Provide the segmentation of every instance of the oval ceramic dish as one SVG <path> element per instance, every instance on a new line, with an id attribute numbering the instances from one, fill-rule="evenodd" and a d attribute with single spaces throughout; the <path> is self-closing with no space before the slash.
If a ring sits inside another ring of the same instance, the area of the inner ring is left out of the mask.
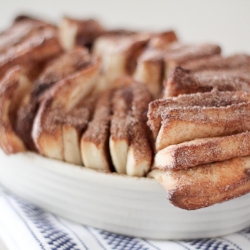
<path id="1" fill-rule="evenodd" d="M 242 229 L 250 225 L 250 194 L 227 202 L 198 210 L 192 211 L 183 210 L 173 206 L 168 200 L 165 190 L 154 179 L 130 177 L 113 174 L 106 174 L 85 168 L 46 158 L 33 153 L 23 153 L 7 156 L 0 150 L 0 182 L 9 190 L 23 198 L 51 212 L 79 223 L 126 235 L 155 239 L 188 239 L 202 237 L 213 237 L 228 234 Z"/>

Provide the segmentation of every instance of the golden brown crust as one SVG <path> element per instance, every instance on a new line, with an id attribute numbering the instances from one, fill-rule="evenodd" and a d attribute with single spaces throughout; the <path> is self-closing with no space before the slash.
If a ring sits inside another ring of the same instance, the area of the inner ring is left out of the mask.
<path id="1" fill-rule="evenodd" d="M 75 49 L 58 57 L 47 65 L 46 66 L 45 68 L 41 73 L 38 78 L 35 82 L 34 87 L 33 94 L 36 98 L 40 98 L 40 96 L 44 94 L 45 91 L 51 87 L 57 82 L 62 79 L 78 71 L 82 68 L 85 68 L 90 62 L 90 55 L 86 49 L 82 48 L 75 48 Z"/>
<path id="2" fill-rule="evenodd" d="M 44 98 L 52 98 L 52 108 L 56 107 L 60 107 L 65 110 L 68 111 L 77 105 L 83 98 L 85 96 L 89 95 L 95 88 L 98 81 L 99 72 L 100 66 L 100 62 L 93 57 L 89 62 L 90 63 L 85 65 L 86 67 L 70 75 L 59 81 L 51 88 L 47 92 Z"/>
<path id="3" fill-rule="evenodd" d="M 112 160 L 114 166 L 116 171 L 121 174 L 126 174 L 126 170 L 127 156 L 129 145 L 129 123 L 131 112 L 132 92 L 130 87 L 125 86 L 115 91 L 112 101 L 112 115 L 110 129 L 109 148 Z"/>
<path id="4" fill-rule="evenodd" d="M 19 107 L 18 108 L 17 112 L 16 119 L 14 126 L 16 132 L 20 137 L 25 145 L 26 145 L 27 149 L 32 151 L 36 151 L 36 148 L 34 143 L 32 139 L 31 133 L 34 119 L 38 108 L 38 104 L 36 100 L 32 98 L 30 94 L 31 90 L 30 91 L 23 100 Z"/>
<path id="5" fill-rule="evenodd" d="M 29 36 L 16 46 L 11 47 L 2 54 L 0 56 L 0 74 L 3 75 L 9 68 L 14 66 L 20 64 L 28 69 L 30 69 L 27 73 L 34 70 L 34 66 L 36 68 L 38 63 L 44 62 L 47 60 L 52 58 L 61 53 L 61 49 L 59 45 L 57 37 L 55 28 L 51 27 L 45 27 L 35 32 L 30 36 Z"/>
<path id="6" fill-rule="evenodd" d="M 207 58 L 221 53 L 221 48 L 217 45 L 210 44 L 192 45 L 184 45 L 179 43 L 175 43 L 171 45 L 170 45 L 164 59 L 165 63 L 165 77 L 167 77 L 171 71 L 171 70 L 177 66 L 181 66 L 183 64 L 190 61 L 199 59 L 203 58 Z"/>
<path id="7" fill-rule="evenodd" d="M 26 95 L 26 93 L 30 91 L 31 87 L 31 83 L 23 73 L 23 70 L 18 67 L 16 67 L 10 70 L 9 70 L 0 83 L 1 88 L 0 89 L 0 146 L 5 152 L 7 154 L 15 153 L 25 151 L 26 149 L 25 145 L 21 139 L 15 131 L 15 125 L 16 121 L 17 111 L 19 107 Z"/>
<path id="8" fill-rule="evenodd" d="M 52 101 L 51 99 L 46 99 L 48 100 L 43 100 L 40 104 L 38 111 L 34 120 L 32 131 L 32 137 L 36 147 L 39 153 L 48 157 L 60 160 L 63 160 L 63 140 L 61 120 L 63 115 L 60 109 L 51 109 L 51 105 Z"/>
<path id="9" fill-rule="evenodd" d="M 112 140 L 124 140 L 122 139 L 128 140 L 128 122 L 127 118 L 131 112 L 131 108 L 132 96 L 131 88 L 127 87 L 123 87 L 125 88 L 118 89 L 114 94 L 112 101 L 112 115 L 110 131 Z"/>
<path id="10" fill-rule="evenodd" d="M 80 147 L 80 143 L 81 137 L 84 131 L 87 127 L 89 122 L 91 119 L 94 107 L 95 96 L 89 98 L 85 98 L 75 107 L 69 112 L 64 115 L 62 121 L 63 145 L 64 153 L 63 151 L 65 161 L 71 163 L 78 165 L 82 165 L 83 163 L 81 156 Z"/>
<path id="11" fill-rule="evenodd" d="M 99 71 L 99 62 L 92 60 L 89 64 L 85 65 L 86 67 L 70 75 L 56 83 L 46 94 L 40 106 L 35 119 L 32 131 L 32 136 L 37 148 L 39 152 L 49 157 L 64 160 L 63 131 L 63 123 L 68 127 L 66 128 L 72 127 L 78 135 L 77 129 L 82 130 L 86 125 L 86 119 L 83 117 L 75 117 L 75 115 L 84 115 L 86 110 L 80 106 L 84 98 L 86 98 L 94 89 Z"/>
<path id="12" fill-rule="evenodd" d="M 197 209 L 209 206 L 241 196 L 249 192 L 250 190 L 250 156 L 245 157 L 240 157 L 221 162 L 202 165 L 184 170 L 175 170 L 177 171 L 169 170 L 165 171 L 161 170 L 154 170 L 148 175 L 154 178 L 162 184 L 167 191 L 170 202 L 179 207 L 184 209 L 191 210 Z"/>
<path id="13" fill-rule="evenodd" d="M 171 43 L 178 41 L 176 33 L 172 30 L 171 30 L 163 32 L 154 34 L 153 35 L 150 39 L 148 45 L 149 48 L 152 48 L 162 50 L 167 49 Z"/>
<path id="14" fill-rule="evenodd" d="M 162 117 L 162 124 L 156 140 L 156 149 L 157 151 L 165 147 L 194 139 L 228 135 L 245 131 L 250 130 L 250 103 L 245 103 L 235 104 L 224 107 L 188 107 L 180 109 L 169 109 Z"/>
<path id="15" fill-rule="evenodd" d="M 170 109 L 190 107 L 194 106 L 203 107 L 214 107 L 225 106 L 245 102 L 250 102 L 250 94 L 243 92 L 223 92 L 213 91 L 206 93 L 198 93 L 186 95 L 181 95 L 177 97 L 173 97 L 164 99 L 155 100 L 149 103 L 149 107 L 147 115 L 148 117 L 148 121 L 147 123 L 153 133 L 154 138 L 156 138 L 158 133 L 161 126 L 162 116 Z"/>
<path id="16" fill-rule="evenodd" d="M 0 53 L 2 53 L 11 47 L 16 45 L 19 44 L 30 36 L 37 31 L 46 27 L 51 27 L 53 26 L 49 24 L 40 20 L 35 19 L 26 17 L 27 18 L 22 17 L 24 18 L 17 18 L 19 19 L 15 21 L 10 28 L 5 31 L 0 33 Z"/>
<path id="17" fill-rule="evenodd" d="M 20 106 L 18 110 L 17 119 L 15 125 L 15 129 L 24 142 L 27 148 L 34 151 L 36 148 L 31 137 L 32 126 L 39 104 L 39 103 L 46 94 L 46 91 L 49 89 L 60 80 L 73 73 L 80 70 L 82 67 L 86 67 L 90 60 L 88 53 L 85 49 L 78 48 L 69 53 L 63 55 L 47 65 L 44 71 L 40 75 L 38 79 L 35 83 L 31 92 L 29 95 Z"/>
<path id="18" fill-rule="evenodd" d="M 137 34 L 119 35 L 115 35 L 103 36 L 97 39 L 95 42 L 93 50 L 94 55 L 98 56 L 102 59 L 102 63 L 103 73 L 106 74 L 106 80 L 110 85 L 117 77 L 133 73 L 135 69 L 137 59 L 141 53 L 148 42 L 151 34 L 143 33 L 139 33 Z"/>
<path id="19" fill-rule="evenodd" d="M 165 80 L 164 86 L 165 84 L 164 97 L 177 96 L 181 94 L 187 94 L 199 92 L 208 92 L 214 89 L 221 91 L 243 91 L 250 92 L 250 75 L 245 71 L 240 70 L 220 71 L 204 71 L 193 73 L 188 70 L 184 69 L 180 67 L 176 67 L 172 72 L 167 80 Z"/>
<path id="20" fill-rule="evenodd" d="M 105 140 L 107 136 L 109 130 L 109 126 L 111 111 L 111 103 L 113 92 L 113 90 L 108 90 L 103 93 L 97 98 L 97 102 L 94 113 L 93 118 L 93 120 L 91 121 L 87 130 L 84 134 L 83 136 L 83 140 L 91 141 L 95 144 L 102 144 Z"/>
<path id="21" fill-rule="evenodd" d="M 27 148 L 34 151 L 36 148 L 33 142 L 31 135 L 32 125 L 40 102 L 46 95 L 46 91 L 50 89 L 56 83 L 63 78 L 87 66 L 90 61 L 90 59 L 87 51 L 83 49 L 79 48 L 74 50 L 71 52 L 63 55 L 49 64 L 42 73 L 34 85 L 32 91 L 19 108 L 15 125 L 15 129 L 24 142 Z"/>
<path id="22" fill-rule="evenodd" d="M 177 37 L 173 31 L 163 32 L 164 33 L 155 34 L 151 37 L 147 46 L 138 58 L 136 67 L 133 76 L 136 81 L 141 82 L 146 84 L 149 90 L 154 97 L 158 96 L 162 88 L 163 73 L 164 69 L 163 60 L 165 54 L 168 50 L 169 45 L 176 41 Z"/>
<path id="23" fill-rule="evenodd" d="M 228 136 L 215 137 L 198 139 L 174 145 L 169 146 L 161 150 L 155 155 L 154 168 L 166 170 L 167 169 L 185 169 L 199 165 L 214 162 L 222 161 L 234 158 L 239 157 L 250 155 L 250 133 L 249 131 L 237 134 Z"/>
<path id="24" fill-rule="evenodd" d="M 224 57 L 220 55 L 216 55 L 208 58 L 205 58 L 189 61 L 183 64 L 182 63 L 182 67 L 190 70 L 193 72 L 198 72 L 206 70 L 222 70 L 243 69 L 249 69 L 250 67 L 250 56 L 245 54 L 235 54 L 235 55 Z"/>
<path id="25" fill-rule="evenodd" d="M 88 127 L 81 139 L 81 150 L 84 166 L 97 169 L 102 169 L 110 172 L 111 170 L 110 166 L 111 160 L 110 154 L 108 149 L 109 137 L 110 131 L 109 133 L 110 126 L 111 106 L 111 102 L 114 91 L 112 90 L 108 90 L 98 96 L 92 121 L 90 122 Z M 95 148 L 99 154 L 94 156 L 89 155 L 89 148 Z"/>
<path id="26" fill-rule="evenodd" d="M 59 31 L 60 41 L 64 49 L 68 51 L 72 49 L 76 46 L 85 46 L 89 48 L 91 48 L 95 39 L 103 34 L 104 34 L 105 30 L 101 24 L 97 21 L 93 19 L 89 19 L 83 20 L 70 18 L 68 17 L 64 17 L 59 27 Z"/>
<path id="27" fill-rule="evenodd" d="M 150 143 L 150 134 L 146 124 L 146 116 L 149 102 L 153 99 L 149 92 L 146 86 L 143 84 L 135 82 L 131 85 L 133 97 L 132 104 L 132 108 L 131 106 L 132 112 L 130 122 L 129 134 L 130 140 L 130 144 L 128 152 L 128 157 L 127 162 L 126 171 L 128 175 L 137 176 L 143 176 L 147 173 L 151 166 L 152 160 L 152 151 Z"/>

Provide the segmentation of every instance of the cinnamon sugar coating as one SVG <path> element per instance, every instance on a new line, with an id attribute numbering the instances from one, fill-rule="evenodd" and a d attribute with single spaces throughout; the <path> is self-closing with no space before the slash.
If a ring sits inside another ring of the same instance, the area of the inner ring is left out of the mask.
<path id="1" fill-rule="evenodd" d="M 131 87 L 126 86 L 116 90 L 112 99 L 112 113 L 110 129 L 109 148 L 112 160 L 114 166 L 116 171 L 121 174 L 126 174 L 127 155 L 130 141 L 129 140 L 129 131 L 131 111 L 132 93 Z"/>
<path id="2" fill-rule="evenodd" d="M 146 124 L 146 116 L 149 102 L 152 100 L 152 97 L 144 84 L 134 82 L 131 86 L 133 95 L 132 106 L 131 108 L 132 112 L 130 122 L 129 134 L 130 142 L 126 170 L 128 175 L 143 176 L 147 173 L 151 166 L 152 160 L 152 151 L 150 143 L 150 133 Z"/>
<path id="3" fill-rule="evenodd" d="M 175 108 L 184 109 L 185 107 L 189 107 L 196 106 L 201 108 L 204 107 L 217 107 L 224 106 L 241 103 L 245 102 L 249 102 L 250 98 L 250 94 L 243 92 L 225 92 L 214 91 L 206 93 L 198 93 L 186 95 L 181 95 L 177 97 L 172 97 L 164 99 L 160 99 L 152 101 L 149 105 L 149 109 L 147 114 L 148 118 L 147 123 L 151 130 L 155 139 L 157 135 L 161 126 L 162 118 L 167 113 L 169 109 L 177 109 Z"/>
<path id="4" fill-rule="evenodd" d="M 29 76 L 30 71 L 34 71 L 34 68 L 38 68 L 38 63 L 46 62 L 46 60 L 50 59 L 56 56 L 61 52 L 61 48 L 58 41 L 55 27 L 46 27 L 46 26 L 34 32 L 20 43 L 15 46 L 11 47 L 4 52 L 0 56 L 0 74 L 3 75 L 9 68 L 20 64 L 24 67 L 28 69 L 27 73 Z"/>
<path id="5" fill-rule="evenodd" d="M 206 70 L 222 70 L 243 69 L 250 69 L 250 56 L 246 54 L 235 54 L 235 55 L 224 57 L 221 55 L 216 55 L 208 58 L 196 59 L 198 60 L 187 61 L 186 63 L 182 64 L 182 67 L 190 70 L 193 72 L 198 72 Z"/>
<path id="6" fill-rule="evenodd" d="M 176 34 L 172 31 L 163 32 L 158 34 L 154 34 L 150 39 L 146 47 L 140 55 L 137 60 L 137 64 L 133 76 L 136 81 L 142 82 L 146 84 L 149 90 L 154 97 L 158 97 L 162 89 L 162 82 L 164 75 L 164 64 L 163 62 L 164 56 L 167 52 L 170 45 L 177 40 Z"/>
<path id="7" fill-rule="evenodd" d="M 250 132 L 247 131 L 242 133 L 226 136 L 197 139 L 191 141 L 185 142 L 178 144 L 169 146 L 161 150 L 157 153 L 155 157 L 154 168 L 161 169 L 185 169 L 199 165 L 209 163 L 223 161 L 238 157 L 250 155 Z"/>
<path id="8" fill-rule="evenodd" d="M 84 166 L 91 168 L 104 170 L 108 172 L 112 171 L 111 166 L 111 159 L 108 145 L 109 141 L 110 129 L 111 104 L 112 97 L 115 90 L 108 90 L 98 96 L 93 117 L 81 139 L 81 152 Z"/>
<path id="9" fill-rule="evenodd" d="M 167 78 L 169 74 L 172 70 L 174 68 L 177 66 L 181 66 L 186 63 L 195 60 L 204 58 L 208 58 L 212 56 L 217 55 L 221 53 L 221 49 L 218 45 L 210 44 L 193 45 L 189 45 L 178 43 L 172 43 L 174 44 L 170 45 L 168 50 L 164 57 L 165 65 L 165 78 Z"/>
<path id="10" fill-rule="evenodd" d="M 49 63 L 48 63 L 44 69 L 40 74 L 36 80 L 34 84 L 33 94 L 35 97 L 40 99 L 44 92 L 51 87 L 57 82 L 62 79 L 72 74 L 81 69 L 86 67 L 90 62 L 90 56 L 88 52 L 85 48 L 77 48 L 67 53 L 65 53 L 55 59 Z"/>
<path id="11" fill-rule="evenodd" d="M 9 30 L 0 33 L 0 73 L 4 80 L 0 81 L 0 147 L 8 154 L 27 150 L 34 150 L 34 144 L 40 154 L 74 164 L 92 168 L 106 172 L 112 172 L 114 166 L 117 173 L 140 177 L 146 176 L 154 163 L 152 170 L 148 176 L 153 177 L 164 186 L 171 202 L 175 205 L 185 209 L 197 209 L 237 197 L 250 191 L 249 172 L 250 138 L 250 55 L 238 54 L 227 57 L 222 56 L 220 46 L 213 44 L 189 45 L 178 43 L 176 35 L 172 30 L 160 33 L 120 30 L 106 30 L 95 20 L 79 20 L 65 17 L 59 29 L 53 25 L 25 16 L 19 16 Z M 20 64 L 24 67 L 21 75 L 11 75 L 17 68 L 12 69 Z M 75 44 L 88 47 L 76 48 Z M 160 96 L 166 98 L 151 101 Z M 30 134 L 32 128 L 32 139 Z"/>
<path id="12" fill-rule="evenodd" d="M 31 83 L 28 78 L 24 74 L 22 69 L 18 67 L 9 70 L 0 82 L 0 87 L 1 85 L 0 92 L 0 146 L 3 151 L 7 154 L 12 154 L 14 153 L 26 151 L 26 147 L 22 139 L 15 131 L 15 126 L 17 118 L 17 111 L 25 96 L 27 91 L 28 93 L 31 87 Z"/>
<path id="13" fill-rule="evenodd" d="M 243 91 L 250 92 L 250 75 L 246 70 L 214 71 L 210 70 L 193 73 L 188 70 L 184 69 L 180 67 L 176 67 L 172 72 L 169 78 L 165 82 L 164 98 L 165 97 L 177 96 L 181 94 L 187 94 L 199 92 L 208 92 L 214 89 L 221 91 Z"/>
<path id="14" fill-rule="evenodd" d="M 223 107 L 188 107 L 180 109 L 169 109 L 162 117 L 162 124 L 156 140 L 156 150 L 159 150 L 167 146 L 199 138 L 202 138 L 228 135 L 245 131 L 250 130 L 250 102 L 246 103 L 241 103 Z"/>
<path id="15" fill-rule="evenodd" d="M 22 18 L 17 17 L 10 27 L 10 28 L 0 33 L 0 53 L 2 53 L 11 47 L 19 44 L 29 37 L 34 33 L 47 27 L 53 27 L 52 25 L 46 22 L 32 18 L 33 17 L 23 16 Z"/>
<path id="16" fill-rule="evenodd" d="M 220 203 L 243 195 L 250 192 L 250 156 L 238 157 L 226 161 L 201 165 L 184 170 L 179 170 L 175 171 L 171 170 L 160 170 L 156 169 L 149 173 L 149 176 L 154 178 L 162 184 L 166 190 L 171 203 L 183 209 L 192 210 L 210 206 L 216 203 Z"/>
<path id="17" fill-rule="evenodd" d="M 84 46 L 90 48 L 92 47 L 94 40 L 98 38 L 101 35 L 105 33 L 105 29 L 104 28 L 97 20 L 91 19 L 77 19 L 68 17 L 64 17 L 59 27 L 59 33 L 62 46 L 63 45 L 64 49 L 68 51 L 72 49 L 77 46 Z M 67 41 L 70 39 L 72 41 Z"/>

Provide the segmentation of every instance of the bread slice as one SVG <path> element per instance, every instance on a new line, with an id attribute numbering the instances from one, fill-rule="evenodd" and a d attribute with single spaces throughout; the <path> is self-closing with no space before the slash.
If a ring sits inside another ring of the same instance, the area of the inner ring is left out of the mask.
<path id="1" fill-rule="evenodd" d="M 30 36 L 32 36 L 32 33 L 34 33 L 46 27 L 52 27 L 52 25 L 51 25 L 46 22 L 32 18 L 33 17 L 24 16 L 20 16 L 15 19 L 15 20 L 11 26 L 11 27 L 4 31 L 0 33 L 0 53 L 4 52 L 11 47 L 19 44 Z"/>
<path id="2" fill-rule="evenodd" d="M 221 55 L 217 55 L 209 57 L 210 58 L 205 58 L 189 61 L 185 63 L 181 64 L 183 68 L 191 70 L 194 74 L 194 72 L 199 72 L 209 70 L 218 71 L 222 70 L 226 70 L 228 71 L 238 69 L 236 70 L 249 69 L 250 67 L 250 56 L 246 54 L 236 54 L 231 56 L 225 57 Z"/>
<path id="3" fill-rule="evenodd" d="M 177 42 L 170 45 L 168 50 L 164 57 L 165 67 L 165 78 L 167 78 L 174 67 L 181 66 L 184 64 L 193 60 L 201 59 L 204 58 L 208 58 L 212 56 L 217 55 L 221 53 L 221 49 L 218 45 L 212 44 L 206 44 L 194 45 L 182 44 Z"/>
<path id="4" fill-rule="evenodd" d="M 168 110 L 162 117 L 162 124 L 156 140 L 156 149 L 157 151 L 171 145 L 173 145 L 187 141 L 193 140 L 199 138 L 205 138 L 210 137 L 223 136 L 246 131 L 250 129 L 250 102 L 235 104 L 224 107 L 196 107 L 198 106 L 173 109 Z"/>
<path id="5" fill-rule="evenodd" d="M 154 138 L 156 138 L 160 129 L 162 121 L 162 116 L 164 116 L 168 111 L 170 109 L 182 108 L 189 107 L 195 106 L 200 107 L 215 107 L 224 106 L 241 103 L 250 101 L 250 94 L 243 92 L 228 92 L 211 91 L 213 92 L 202 93 L 198 93 L 186 95 L 181 95 L 177 97 L 171 97 L 164 99 L 160 99 L 150 102 L 148 111 L 147 115 L 148 119 L 147 125 L 148 124 L 153 134 Z"/>
<path id="6" fill-rule="evenodd" d="M 85 46 L 91 48 L 93 43 L 98 36 L 102 35 L 105 31 L 105 30 L 101 24 L 97 21 L 93 19 L 79 20 L 81 19 L 74 19 L 67 17 L 63 17 L 63 18 L 59 26 L 59 34 L 60 42 L 64 50 L 68 51 L 72 50 L 75 46 Z"/>
<path id="7" fill-rule="evenodd" d="M 15 131 L 15 126 L 17 111 L 23 100 L 30 91 L 32 84 L 23 72 L 23 70 L 19 67 L 15 67 L 9 70 L 4 77 L 0 82 L 0 87 L 1 85 L 0 92 L 0 146 L 6 154 L 9 154 L 26 151 L 26 147 L 22 140 Z"/>
<path id="8" fill-rule="evenodd" d="M 132 95 L 132 91 L 131 87 L 125 86 L 125 87 L 118 89 L 114 94 L 112 101 L 112 116 L 110 128 L 109 148 L 112 160 L 112 162 L 117 173 L 122 174 L 126 174 L 127 157 L 129 146 L 130 141 L 129 140 L 129 133 L 131 110 Z"/>
<path id="9" fill-rule="evenodd" d="M 81 102 L 74 108 L 68 113 L 64 115 L 63 126 L 62 124 L 63 142 L 63 157 L 65 161 L 74 164 L 78 165 L 82 165 L 83 161 L 81 157 L 80 144 L 82 134 L 86 130 L 90 120 L 91 120 L 95 100 L 94 96 L 89 98 L 83 98 L 82 102 Z"/>
<path id="10" fill-rule="evenodd" d="M 39 29 L 34 32 L 26 38 L 20 43 L 15 46 L 11 47 L 4 52 L 0 56 L 0 75 L 3 75 L 7 70 L 16 65 L 22 65 L 26 70 L 27 75 L 31 78 L 34 78 L 34 72 L 36 68 L 39 73 L 40 68 L 38 65 L 45 62 L 61 53 L 61 48 L 58 41 L 55 27 L 46 26 Z"/>
<path id="11" fill-rule="evenodd" d="M 154 159 L 154 168 L 161 169 L 171 169 L 175 170 L 180 169 L 185 169 L 199 165 L 208 163 L 217 162 L 228 160 L 237 157 L 247 156 L 250 155 L 250 132 L 247 131 L 242 133 L 226 136 L 216 137 L 197 139 L 191 141 L 185 142 L 178 144 L 169 146 L 157 152 Z"/>
<path id="12" fill-rule="evenodd" d="M 83 135 L 81 139 L 81 152 L 83 161 L 83 165 L 86 167 L 104 171 L 109 172 L 111 171 L 111 160 L 110 156 L 108 142 L 109 144 L 110 127 L 111 105 L 112 96 L 114 91 L 112 90 L 107 90 L 99 95 L 95 108 L 93 119 L 89 124 L 87 129 Z"/>
<path id="13" fill-rule="evenodd" d="M 155 169 L 147 175 L 154 178 L 163 185 L 167 192 L 168 198 L 172 204 L 183 209 L 192 210 L 210 206 L 214 204 L 223 202 L 244 195 L 250 191 L 250 156 L 238 157 L 225 161 L 201 165 L 184 170 L 161 170 Z"/>
<path id="14" fill-rule="evenodd" d="M 34 84 L 33 94 L 36 98 L 41 99 L 45 92 L 60 80 L 84 68 L 91 62 L 90 58 L 90 54 L 89 54 L 87 49 L 78 47 L 67 53 L 65 53 L 48 63 L 44 69 L 39 75 Z"/>
<path id="15" fill-rule="evenodd" d="M 35 119 L 32 131 L 32 137 L 39 152 L 44 155 L 53 158 L 61 160 L 65 160 L 64 151 L 64 143 L 67 139 L 68 131 L 63 126 L 67 117 L 73 109 L 87 97 L 94 89 L 97 83 L 99 71 L 99 63 L 97 60 L 93 59 L 86 67 L 72 74 L 56 83 L 46 94 L 46 95 L 41 103 Z M 65 138 L 63 138 L 63 130 L 65 133 Z"/>
<path id="16" fill-rule="evenodd" d="M 163 60 L 164 56 L 168 49 L 169 45 L 177 40 L 176 34 L 172 31 L 167 31 L 161 33 L 155 34 L 151 37 L 147 46 L 138 58 L 136 68 L 134 74 L 133 72 L 133 77 L 136 81 L 141 82 L 146 84 L 149 90 L 154 97 L 157 97 L 162 89 L 163 71 L 164 73 Z"/>
<path id="17" fill-rule="evenodd" d="M 129 123 L 130 123 L 129 132 L 130 143 L 128 151 L 126 170 L 127 175 L 134 176 L 140 176 L 138 177 L 144 176 L 149 170 L 151 166 L 152 162 L 152 150 L 150 142 L 151 136 L 150 132 L 148 129 L 146 122 L 146 116 L 149 102 L 153 99 L 145 84 L 134 82 L 131 86 L 133 98 L 132 101 L 132 108 L 131 117 Z"/>
<path id="18" fill-rule="evenodd" d="M 32 137 L 36 147 L 39 153 L 50 158 L 61 160 L 64 160 L 63 153 L 64 149 L 63 148 L 63 143 L 62 126 L 61 122 L 63 119 L 61 110 L 58 108 L 51 109 L 52 99 L 44 99 L 40 104 L 40 106 L 34 120 L 32 131 Z"/>
<path id="19" fill-rule="evenodd" d="M 133 74 L 136 66 L 136 62 L 138 57 L 146 45 L 149 40 L 150 35 L 145 33 L 137 33 L 139 34 L 117 35 L 110 35 L 102 36 L 95 41 L 93 49 L 93 54 L 101 58 L 102 62 L 103 73 L 106 75 L 106 80 L 109 85 L 118 77 L 125 75 L 129 75 Z"/>
<path id="20" fill-rule="evenodd" d="M 237 70 L 221 71 L 215 70 L 204 71 L 193 73 L 191 71 L 184 69 L 180 67 L 176 67 L 172 72 L 167 80 L 164 81 L 165 88 L 164 89 L 164 98 L 175 96 L 182 94 L 187 94 L 201 92 L 209 92 L 215 89 L 221 91 L 243 91 L 250 92 L 250 76 L 249 71 L 245 69 Z"/>

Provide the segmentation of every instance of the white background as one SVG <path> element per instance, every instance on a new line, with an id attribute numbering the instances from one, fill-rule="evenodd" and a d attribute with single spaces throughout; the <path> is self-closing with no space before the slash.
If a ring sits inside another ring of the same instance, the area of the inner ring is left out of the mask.
<path id="1" fill-rule="evenodd" d="M 65 14 L 82 18 L 91 17 L 96 17 L 109 27 L 127 27 L 139 29 L 155 29 L 162 30 L 171 28 L 175 29 L 182 40 L 188 42 L 213 42 L 222 45 L 223 51 L 227 53 L 246 52 L 250 53 L 250 0 L 149 0 L 59 0 L 0 0 L 0 30 L 8 26 L 13 18 L 16 14 L 29 12 L 42 17 L 58 22 L 61 16 Z"/>

